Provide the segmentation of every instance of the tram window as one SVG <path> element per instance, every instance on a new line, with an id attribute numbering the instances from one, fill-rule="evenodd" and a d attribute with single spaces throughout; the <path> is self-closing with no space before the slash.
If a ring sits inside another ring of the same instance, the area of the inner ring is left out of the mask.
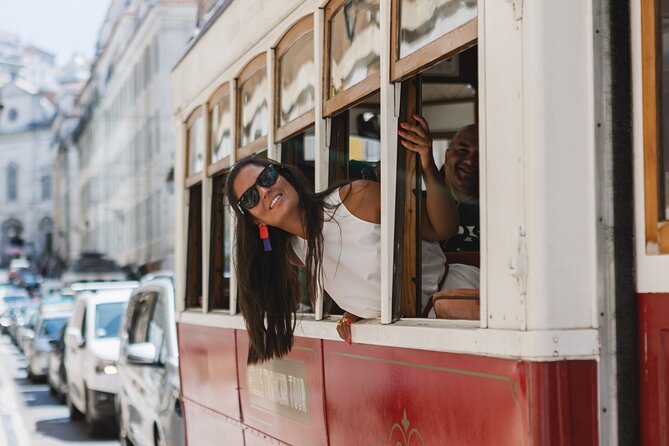
<path id="1" fill-rule="evenodd" d="M 205 141 L 204 128 L 204 117 L 202 107 L 193 112 L 188 120 L 187 129 L 187 139 L 188 167 L 187 174 L 189 179 L 193 179 L 195 175 L 203 171 L 204 163 Z"/>
<path id="2" fill-rule="evenodd" d="M 233 118 L 230 101 L 229 84 L 224 84 L 212 97 L 209 103 L 209 121 L 210 125 L 209 146 L 209 162 L 214 165 L 212 170 L 219 170 L 217 163 L 223 164 L 226 163 L 225 159 L 230 156 L 232 149 L 231 133 L 233 124 Z"/>
<path id="3" fill-rule="evenodd" d="M 310 190 L 314 192 L 315 176 L 315 157 L 316 145 L 314 129 L 310 128 L 305 132 L 286 140 L 281 143 L 281 159 L 282 163 L 292 165 L 298 168 L 305 176 L 309 182 Z M 305 268 L 298 266 L 298 278 L 300 285 L 300 301 L 298 305 L 298 313 L 314 313 L 314 302 L 307 289 Z"/>
<path id="4" fill-rule="evenodd" d="M 373 181 L 380 181 L 380 117 L 379 94 L 374 94 L 357 105 L 346 110 L 331 118 L 331 137 L 329 155 L 329 173 L 328 177 L 330 185 L 343 181 L 363 179 Z M 338 315 L 343 314 L 343 310 L 325 293 L 324 300 L 324 315 Z"/>
<path id="5" fill-rule="evenodd" d="M 231 224 L 231 216 L 224 203 L 224 197 L 225 175 L 220 174 L 212 177 L 211 227 L 209 285 L 209 310 L 216 310 L 229 309 L 230 297 L 230 289 L 229 285 L 230 277 L 231 243 L 228 229 Z"/>
<path id="6" fill-rule="evenodd" d="M 186 308 L 202 308 L 202 242 L 202 183 L 190 187 L 188 191 L 189 198 L 188 207 L 188 232 L 186 284 Z"/>
<path id="7" fill-rule="evenodd" d="M 330 163 L 329 183 L 333 184 L 340 181 L 363 179 L 374 181 L 380 181 L 380 118 L 379 96 L 375 94 L 357 105 L 333 117 L 331 122 Z"/>
<path id="8" fill-rule="evenodd" d="M 276 50 L 276 75 L 275 94 L 277 98 L 275 116 L 276 140 L 283 140 L 313 124 L 315 117 L 314 109 L 315 101 L 315 91 L 316 67 L 314 57 L 313 34 L 313 15 L 309 15 L 299 21 L 288 31 L 277 45 Z"/>
<path id="9" fill-rule="evenodd" d="M 312 127 L 304 132 L 282 142 L 281 145 L 281 157 L 282 163 L 293 165 L 299 169 L 309 181 L 310 186 L 312 191 L 314 191 L 315 177 L 315 161 L 316 145 L 314 129 Z"/>
<path id="10" fill-rule="evenodd" d="M 432 1 L 420 0 L 392 0 L 392 11 L 393 21 L 391 29 L 393 50 L 391 61 L 391 79 L 396 80 L 405 79 L 447 54 L 457 52 L 475 43 L 477 32 L 477 8 L 478 0 L 436 0 Z"/>
<path id="11" fill-rule="evenodd" d="M 403 83 L 403 89 L 414 92 L 403 92 L 401 108 L 403 115 L 401 121 L 408 120 L 414 112 L 420 115 L 429 123 L 435 161 L 457 205 L 460 224 L 459 233 L 439 243 L 423 241 L 420 232 L 420 220 L 403 221 L 401 225 L 403 253 L 396 266 L 402 271 L 401 288 L 395 283 L 395 308 L 400 316 L 413 317 L 420 316 L 453 319 L 479 319 L 479 306 L 478 302 L 480 246 L 478 184 L 477 72 L 477 48 L 473 47 L 432 67 Z M 412 202 L 411 182 L 408 182 L 404 200 L 400 209 L 404 209 L 404 219 L 412 219 L 420 212 L 411 212 L 411 207 L 419 207 L 420 203 Z M 445 272 L 442 265 L 447 258 L 448 267 Z M 422 178 L 413 176 L 422 187 Z M 423 277 L 418 285 L 414 277 Z"/>
<path id="12" fill-rule="evenodd" d="M 666 80 L 669 73 L 669 48 L 667 44 L 669 33 L 665 25 L 669 16 L 669 0 L 641 2 L 642 14 L 642 27 L 645 32 L 642 37 L 642 42 L 644 115 L 645 207 L 646 245 L 649 253 L 669 254 L 669 179 L 669 85 Z"/>
<path id="13" fill-rule="evenodd" d="M 378 0 L 331 0 L 325 8 L 326 22 L 324 68 L 325 72 L 324 95 L 324 116 L 336 113 L 378 89 L 380 80 L 380 12 Z"/>
<path id="14" fill-rule="evenodd" d="M 256 152 L 260 149 L 267 146 L 267 138 L 269 118 L 268 111 L 268 82 L 266 64 L 266 55 L 263 53 L 247 64 L 240 74 L 238 80 L 238 92 L 237 129 L 238 139 L 237 144 L 238 150 L 237 159 L 242 159 Z"/>

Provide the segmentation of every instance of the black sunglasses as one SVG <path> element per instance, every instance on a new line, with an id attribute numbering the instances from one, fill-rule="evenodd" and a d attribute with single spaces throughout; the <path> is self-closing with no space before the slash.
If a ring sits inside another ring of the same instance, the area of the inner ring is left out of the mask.
<path id="1" fill-rule="evenodd" d="M 279 175 L 273 165 L 269 165 L 263 169 L 259 175 L 254 185 L 249 188 L 242 194 L 237 203 L 240 208 L 249 210 L 256 206 L 260 200 L 260 196 L 256 187 L 259 186 L 267 188 L 273 185 L 277 182 Z"/>

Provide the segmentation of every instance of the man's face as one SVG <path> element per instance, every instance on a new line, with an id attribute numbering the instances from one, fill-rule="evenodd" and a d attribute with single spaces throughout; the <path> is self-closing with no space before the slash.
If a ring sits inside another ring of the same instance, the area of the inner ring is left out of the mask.
<path id="1" fill-rule="evenodd" d="M 444 167 L 446 176 L 455 191 L 462 193 L 478 195 L 479 185 L 479 154 L 478 133 L 475 127 L 468 127 L 459 131 L 453 139 L 445 155 L 445 162 Z"/>

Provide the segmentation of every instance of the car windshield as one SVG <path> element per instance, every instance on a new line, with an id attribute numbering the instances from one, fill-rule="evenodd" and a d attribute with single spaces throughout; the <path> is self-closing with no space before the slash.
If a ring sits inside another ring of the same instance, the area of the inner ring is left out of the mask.
<path id="1" fill-rule="evenodd" d="M 67 321 L 68 319 L 66 316 L 61 318 L 54 318 L 44 319 L 42 323 L 39 335 L 41 337 L 47 337 L 50 339 L 57 339 L 59 335 L 60 331 Z"/>
<path id="2" fill-rule="evenodd" d="M 99 304 L 96 307 L 96 312 L 95 335 L 96 338 L 107 338 L 118 337 L 119 335 L 120 324 L 125 305 L 124 301 L 111 303 Z"/>

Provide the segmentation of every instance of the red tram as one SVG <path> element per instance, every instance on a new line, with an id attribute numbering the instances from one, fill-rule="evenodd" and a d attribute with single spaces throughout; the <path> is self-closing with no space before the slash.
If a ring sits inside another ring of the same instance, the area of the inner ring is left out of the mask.
<path id="1" fill-rule="evenodd" d="M 172 113 L 177 143 L 175 167 L 177 211 L 176 276 L 182 387 L 188 444 L 268 445 L 425 445 L 668 444 L 666 331 L 669 326 L 669 130 L 662 106 L 669 103 L 666 60 L 668 1 L 564 0 L 557 2 L 510 0 L 261 0 L 202 2 L 204 26 L 172 73 Z M 351 347 L 340 340 L 334 328 L 341 314 L 325 294 L 301 299 L 295 346 L 285 359 L 247 366 L 248 338 L 239 309 L 233 256 L 234 216 L 222 203 L 226 168 L 251 154 L 297 165 L 320 191 L 339 179 L 372 178 L 381 181 L 381 317 L 355 323 Z M 415 112 L 429 120 L 436 152 L 443 154 L 460 126 L 479 125 L 480 249 L 467 257 L 481 268 L 480 290 L 475 291 L 478 317 L 422 319 L 417 279 L 421 272 L 416 190 L 421 190 L 420 170 L 398 144 L 397 127 Z"/>

